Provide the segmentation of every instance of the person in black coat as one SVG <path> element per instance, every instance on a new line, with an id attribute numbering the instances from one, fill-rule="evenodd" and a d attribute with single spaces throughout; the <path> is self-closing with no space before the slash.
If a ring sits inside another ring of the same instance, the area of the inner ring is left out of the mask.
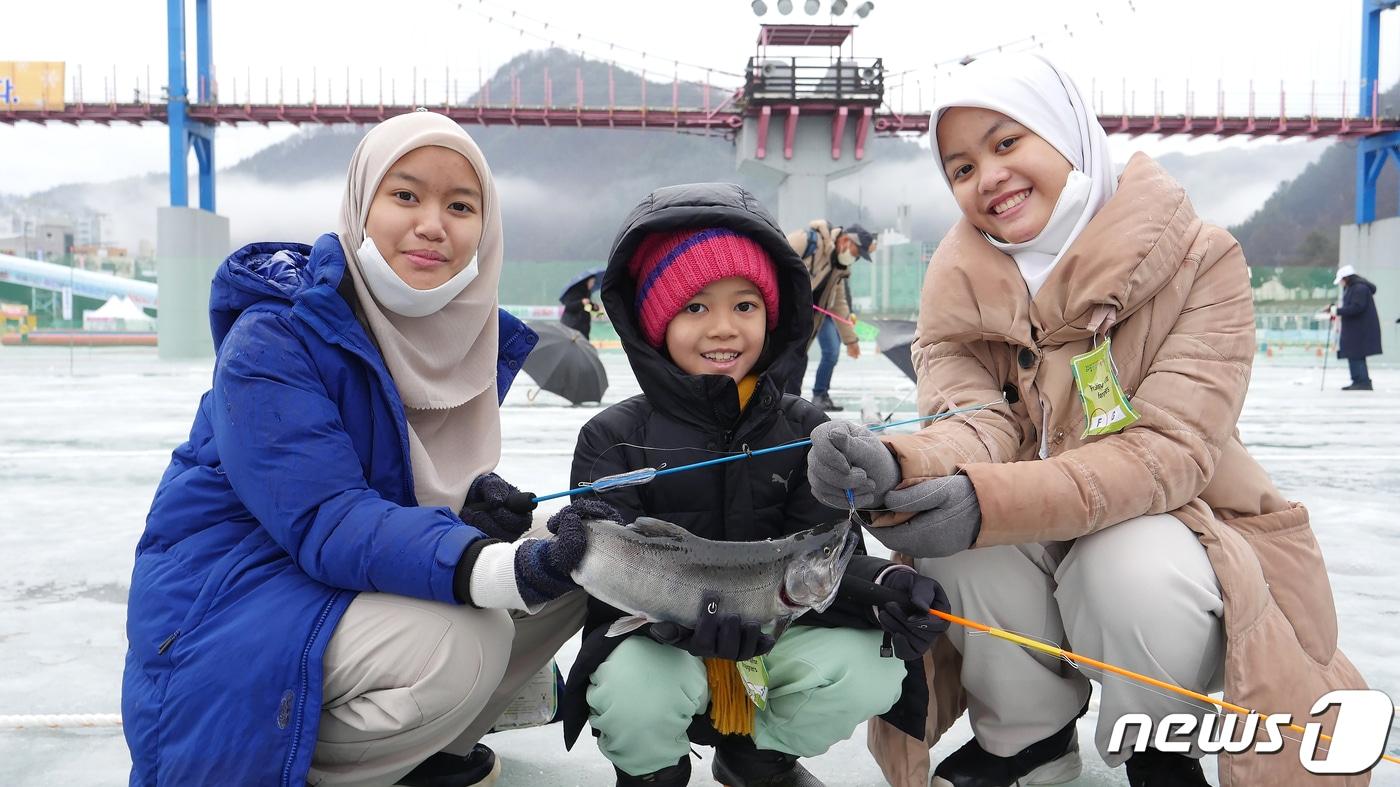
<path id="1" fill-rule="evenodd" d="M 560 301 L 564 307 L 559 321 L 566 326 L 580 332 L 585 339 L 589 339 L 594 308 L 590 295 L 597 285 L 595 277 L 590 276 L 567 288 L 560 296 Z"/>
<path id="2" fill-rule="evenodd" d="M 1380 324 L 1374 298 L 1377 288 L 1375 284 L 1357 274 L 1353 266 L 1344 264 L 1339 270 L 1335 281 L 1344 287 L 1342 302 L 1334 311 L 1340 319 L 1340 329 L 1337 356 L 1348 360 L 1352 382 L 1342 390 L 1374 390 L 1365 358 L 1382 353 Z"/>
<path id="3" fill-rule="evenodd" d="M 717 746 L 713 774 L 724 784 L 820 784 L 796 760 L 819 754 L 877 713 L 921 740 L 928 701 L 921 658 L 947 624 L 929 615 L 839 597 L 826 611 L 805 613 L 775 641 L 752 622 L 703 610 L 694 632 L 669 623 L 653 623 L 623 636 L 607 637 L 607 628 L 626 614 L 591 598 L 581 650 L 571 671 L 562 705 L 566 745 L 573 746 L 586 718 L 592 723 L 600 748 L 617 768 L 618 784 L 681 785 L 689 781 L 691 742 Z M 633 469 L 672 466 L 801 440 L 827 418 L 815 405 L 782 391 L 811 330 L 810 285 L 805 268 L 771 218 L 748 192 L 732 184 L 693 184 L 659 189 L 632 211 L 613 245 L 601 293 L 643 392 L 596 415 L 580 431 L 571 474 L 572 485 Z M 780 538 L 846 517 L 812 498 L 805 473 L 807 447 L 653 479 L 649 484 L 612 489 L 598 498 L 614 506 L 622 523 L 644 515 L 669 521 L 707 539 L 744 542 Z M 752 713 L 751 734 L 721 734 L 712 718 L 734 664 L 764 654 L 770 680 L 767 709 Z M 923 608 L 947 604 L 941 587 L 933 580 L 886 560 L 857 553 L 846 572 L 894 589 Z M 881 653 L 883 638 L 899 659 Z"/>

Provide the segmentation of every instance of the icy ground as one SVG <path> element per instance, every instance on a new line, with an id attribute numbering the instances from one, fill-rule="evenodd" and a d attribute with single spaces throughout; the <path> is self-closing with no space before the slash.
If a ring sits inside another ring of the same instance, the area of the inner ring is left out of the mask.
<path id="1" fill-rule="evenodd" d="M 209 384 L 211 363 L 159 363 L 153 349 L 0 348 L 0 714 L 117 713 L 124 642 L 124 609 L 134 548 L 155 484 L 173 448 L 184 439 L 199 397 Z M 1400 699 L 1400 585 L 1395 579 L 1400 546 L 1400 369 L 1375 370 L 1376 393 L 1340 393 L 1346 374 L 1333 363 L 1321 392 L 1316 359 L 1285 361 L 1260 358 L 1240 426 L 1245 440 L 1291 498 L 1306 502 L 1328 561 L 1341 625 L 1341 644 L 1373 685 Z M 0 785 L 125 785 L 129 761 L 119 727 L 89 730 L 0 730 Z M 529 401 L 529 378 L 520 378 L 503 411 L 503 476 L 541 492 L 564 489 L 577 430 L 598 408 L 572 408 L 547 393 Z M 557 725 L 493 735 L 485 740 L 505 758 L 503 785 L 611 785 L 613 772 L 587 735 L 570 753 L 563 750 Z M 891 409 L 912 385 L 869 346 L 860 360 L 840 359 L 832 394 L 854 418 L 867 396 L 869 406 Z M 881 785 L 861 730 L 809 765 L 812 771 L 832 785 Z M 620 350 L 603 353 L 612 383 L 607 403 L 633 395 L 638 389 Z M 1121 771 L 1108 770 L 1086 744 L 1084 785 L 1125 784 Z M 935 749 L 935 761 L 968 738 L 965 720 Z M 1381 762 L 1372 783 L 1400 785 L 1400 766 Z M 1092 740 L 1093 711 L 1080 724 L 1081 741 Z M 692 783 L 709 783 L 707 751 Z M 1400 734 L 1392 733 L 1390 752 L 1400 754 Z M 572 661 L 576 640 L 559 657 Z"/>

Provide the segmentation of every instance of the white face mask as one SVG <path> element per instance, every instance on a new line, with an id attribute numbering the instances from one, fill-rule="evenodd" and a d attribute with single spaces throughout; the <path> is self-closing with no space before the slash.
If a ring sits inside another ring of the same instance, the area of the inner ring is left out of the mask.
<path id="1" fill-rule="evenodd" d="M 857 258 L 854 254 L 848 251 L 843 250 L 838 252 L 837 257 L 839 264 L 845 267 L 849 267 L 853 265 Z"/>
<path id="2" fill-rule="evenodd" d="M 1041 252 L 1056 256 L 1064 249 L 1076 224 L 1083 213 L 1088 200 L 1093 182 L 1086 174 L 1078 170 L 1070 170 L 1064 185 L 1045 227 L 1032 239 L 1019 243 L 1007 243 L 987 236 L 997 248 L 1008 254 L 1028 250 Z"/>
<path id="3" fill-rule="evenodd" d="M 432 289 L 418 291 L 400 278 L 380 252 L 367 234 L 364 241 L 357 251 L 365 284 L 375 299 L 386 309 L 396 314 L 407 317 L 423 317 L 437 312 L 464 290 L 476 277 L 479 271 L 478 258 L 474 255 L 470 263 L 446 282 Z"/>

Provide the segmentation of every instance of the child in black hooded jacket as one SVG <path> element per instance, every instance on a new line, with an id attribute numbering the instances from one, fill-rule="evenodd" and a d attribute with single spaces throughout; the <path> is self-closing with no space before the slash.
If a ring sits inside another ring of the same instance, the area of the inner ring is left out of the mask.
<path id="1" fill-rule="evenodd" d="M 703 614 L 694 632 L 669 623 L 650 624 L 626 637 L 606 637 L 606 628 L 625 614 L 593 598 L 564 703 L 566 742 L 572 746 L 586 716 L 591 721 L 601 749 L 618 770 L 618 784 L 685 785 L 690 775 L 690 742 L 715 743 L 714 777 L 727 785 L 820 784 L 796 759 L 820 754 L 877 713 L 921 739 L 926 706 L 921 658 L 947 624 L 935 617 L 838 598 L 827 610 L 803 615 L 776 640 L 733 615 Z M 573 484 L 643 467 L 678 466 L 732 452 L 775 446 L 804 438 L 827 417 L 811 403 L 782 392 L 810 331 L 810 285 L 805 269 L 771 218 L 748 192 L 731 184 L 695 184 L 658 189 L 632 212 L 613 245 L 602 296 L 643 392 L 596 415 L 580 432 L 571 475 Z M 805 475 L 806 447 L 654 479 L 647 484 L 602 493 L 625 523 L 644 515 L 666 520 L 710 540 L 745 541 L 781 538 L 846 516 L 812 499 Z M 706 714 L 733 664 L 761 654 L 768 672 L 767 707 L 753 714 L 750 734 L 718 734 Z M 894 589 L 924 608 L 947 605 L 939 584 L 906 567 L 858 553 L 847 571 Z M 882 639 L 892 640 L 896 659 L 881 655 Z"/>

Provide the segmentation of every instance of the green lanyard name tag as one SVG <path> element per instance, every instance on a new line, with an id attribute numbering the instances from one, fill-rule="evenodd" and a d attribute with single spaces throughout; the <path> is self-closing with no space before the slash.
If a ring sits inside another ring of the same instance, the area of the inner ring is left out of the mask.
<path id="1" fill-rule="evenodd" d="M 1105 335 L 1103 342 L 1090 351 L 1072 358 L 1071 363 L 1074 379 L 1086 417 L 1086 428 L 1081 438 L 1115 433 L 1137 422 L 1140 417 L 1132 408 L 1118 381 L 1110 350 L 1111 342 Z"/>
<path id="2" fill-rule="evenodd" d="M 762 655 L 748 660 L 735 662 L 746 693 L 750 699 L 759 710 L 766 710 L 769 678 Z"/>

